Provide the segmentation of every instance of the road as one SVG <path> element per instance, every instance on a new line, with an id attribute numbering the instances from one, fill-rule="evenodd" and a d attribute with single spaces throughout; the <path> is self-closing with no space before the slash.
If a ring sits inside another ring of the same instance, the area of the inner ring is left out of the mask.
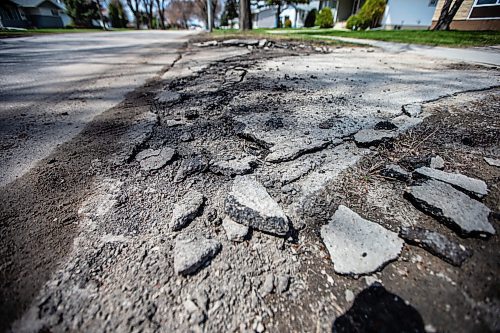
<path id="1" fill-rule="evenodd" d="M 119 103 L 124 97 L 126 93 L 143 84 L 166 66 L 173 63 L 178 56 L 179 49 L 191 32 L 185 31 L 129 31 L 125 32 L 112 32 L 50 35 L 0 40 L 0 145 L 0 187 L 23 175 L 41 159 L 49 155 L 56 146 L 70 139 L 80 132 L 89 121 L 99 114 Z"/>

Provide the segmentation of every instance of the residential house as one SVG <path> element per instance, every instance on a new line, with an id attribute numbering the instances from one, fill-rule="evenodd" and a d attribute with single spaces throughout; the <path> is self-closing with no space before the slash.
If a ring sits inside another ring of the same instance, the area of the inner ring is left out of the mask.
<path id="1" fill-rule="evenodd" d="M 433 16 L 436 9 L 437 0 L 388 0 L 383 17 L 379 23 L 383 29 L 428 29 L 431 25 Z M 359 11 L 366 0 L 336 0 L 333 14 L 336 25 L 342 27 L 350 16 Z"/>
<path id="2" fill-rule="evenodd" d="M 64 12 L 65 8 L 63 4 L 57 0 L 3 0 L 0 4 L 0 16 L 2 27 L 33 28 L 61 28 L 70 23 L 69 17 Z"/>
<path id="3" fill-rule="evenodd" d="M 314 0 L 307 4 L 290 4 L 286 5 L 281 8 L 280 17 L 281 26 L 284 27 L 286 20 L 290 19 L 293 28 L 302 28 L 307 14 L 311 9 L 318 9 L 321 1 Z M 262 3 L 252 8 L 252 23 L 254 28 L 276 28 L 276 6 L 269 6 Z"/>
<path id="4" fill-rule="evenodd" d="M 450 27 L 451 29 L 462 30 L 500 30 L 500 0 L 464 0 L 453 20 Z M 439 0 L 437 4 L 436 10 L 432 19 L 432 25 L 434 26 L 438 21 L 444 1 L 445 0 Z"/>
<path id="5" fill-rule="evenodd" d="M 395 29 L 429 29 L 432 23 L 433 16 L 436 10 L 437 0 L 388 0 L 385 11 L 380 23 L 382 28 L 390 30 Z"/>

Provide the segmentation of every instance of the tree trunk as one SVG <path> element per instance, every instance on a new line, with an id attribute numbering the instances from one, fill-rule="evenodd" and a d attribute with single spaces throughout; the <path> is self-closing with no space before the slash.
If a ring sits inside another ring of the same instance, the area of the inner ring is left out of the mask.
<path id="1" fill-rule="evenodd" d="M 158 15 L 160 27 L 163 31 L 164 30 L 166 29 L 165 24 L 165 15 L 164 10 L 165 12 L 164 0 L 156 0 L 157 9 L 158 11 Z"/>
<path id="2" fill-rule="evenodd" d="M 239 21 L 240 26 L 240 30 L 245 31 L 243 30 L 248 30 L 252 29 L 251 15 L 250 0 L 240 0 L 240 23 Z"/>
<path id="3" fill-rule="evenodd" d="M 137 14 L 139 13 L 135 14 L 135 20 L 136 30 L 139 30 L 140 28 L 141 19 L 139 14 Z"/>
<path id="4" fill-rule="evenodd" d="M 453 4 L 453 6 L 451 6 L 452 0 L 445 0 L 445 2 L 441 11 L 438 21 L 434 27 L 433 30 L 448 30 L 450 29 L 450 25 L 457 12 L 462 4 L 464 0 L 456 0 Z"/>
<path id="5" fill-rule="evenodd" d="M 278 2 L 276 10 L 275 23 L 275 28 L 280 28 L 280 22 L 281 6 L 281 2 Z"/>

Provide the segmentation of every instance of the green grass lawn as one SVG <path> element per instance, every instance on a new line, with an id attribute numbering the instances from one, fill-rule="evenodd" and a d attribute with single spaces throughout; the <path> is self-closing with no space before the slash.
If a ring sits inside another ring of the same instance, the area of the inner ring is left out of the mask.
<path id="1" fill-rule="evenodd" d="M 440 31 L 418 30 L 399 30 L 359 31 L 342 31 L 330 29 L 296 29 L 292 30 L 288 29 L 256 29 L 246 33 L 249 36 L 255 36 L 264 37 L 272 35 L 273 37 L 286 36 L 295 39 L 311 40 L 316 38 L 312 36 L 334 36 L 364 39 L 370 39 L 395 42 L 419 44 L 437 46 L 462 47 L 500 45 L 500 32 L 492 31 Z M 237 30 L 232 29 L 230 30 L 218 30 L 214 31 L 214 35 L 218 36 L 241 35 Z M 280 32 L 274 34 L 269 32 Z"/>
<path id="2" fill-rule="evenodd" d="M 352 31 L 324 30 L 326 31 L 317 30 L 309 31 L 304 29 L 294 32 L 305 35 L 312 35 L 333 36 L 380 40 L 385 41 L 440 46 L 462 47 L 481 46 L 500 45 L 500 32 L 494 31 L 440 31 L 418 30 L 397 30 L 389 31 L 385 30 L 375 31 Z"/>

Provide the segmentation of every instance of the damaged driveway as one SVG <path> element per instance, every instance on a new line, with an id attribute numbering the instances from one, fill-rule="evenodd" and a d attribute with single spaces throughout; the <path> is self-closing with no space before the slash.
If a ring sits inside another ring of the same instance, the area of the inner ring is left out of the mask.
<path id="1" fill-rule="evenodd" d="M 406 210 L 389 224 L 372 210 L 389 191 L 378 193 L 372 190 L 374 205 L 356 206 L 349 188 L 338 187 L 350 183 L 356 191 L 358 183 L 342 181 L 350 174 L 365 179 L 350 170 L 378 155 L 376 146 L 386 147 L 413 128 L 419 128 L 432 111 L 443 111 L 432 104 L 468 91 L 487 90 L 489 104 L 495 108 L 499 71 L 429 58 L 396 55 L 365 48 L 310 48 L 306 45 L 259 42 L 249 47 L 230 46 L 190 47 L 168 72 L 156 81 L 130 95 L 120 106 L 102 115 L 71 142 L 60 147 L 50 161 L 29 173 L 39 172 L 55 183 L 58 196 L 74 192 L 72 187 L 58 183 L 58 176 L 74 166 L 82 175 L 68 174 L 71 183 L 86 190 L 62 207 L 54 208 L 48 228 L 69 222 L 57 220 L 58 209 L 74 214 L 67 237 L 60 241 L 67 253 L 49 257 L 43 249 L 50 248 L 52 233 L 37 250 L 51 262 L 60 260 L 43 282 L 27 272 L 30 264 L 44 265 L 32 257 L 37 246 L 29 243 L 30 252 L 13 255 L 13 246 L 2 247 L 2 257 L 15 258 L 5 265 L 7 274 L 2 281 L 2 293 L 17 309 L 13 330 L 88 331 L 205 331 L 276 332 L 331 331 L 333 321 L 340 331 L 356 316 L 366 317 L 365 309 L 378 309 L 371 303 L 383 300 L 398 332 L 405 327 L 414 332 L 475 330 L 487 326 L 496 328 L 490 305 L 466 317 L 462 308 L 459 318 L 427 309 L 427 302 L 436 301 L 444 309 L 450 300 L 464 302 L 451 297 L 457 284 L 442 286 L 451 268 L 420 253 L 414 254 L 398 235 L 398 228 L 414 226 L 420 213 L 408 203 L 400 208 Z M 32 234 L 16 235 L 14 225 L 22 225 L 27 216 L 22 203 L 7 199 L 9 195 L 21 193 L 22 179 L 0 198 L 6 213 L 2 218 L 12 242 L 27 246 Z M 431 265 L 433 273 L 420 278 L 422 284 L 403 283 L 402 269 Z M 94 132 L 100 141 L 90 150 L 78 145 L 89 140 Z M 337 253 L 337 240 L 344 235 L 345 255 Z M 31 286 L 33 294 L 28 296 L 15 276 L 22 276 L 21 282 Z M 457 279 L 468 285 L 475 282 L 466 279 L 470 267 Z M 71 159 L 76 146 L 84 164 Z M 419 289 L 430 284 L 433 299 Z M 38 215 L 29 215 L 35 221 L 46 219 L 41 209 Z M 481 248 L 476 238 L 466 245 Z M 355 222 L 363 226 L 359 230 L 348 227 Z M 467 295 L 467 302 L 483 305 Z M 23 303 L 11 301 L 22 294 Z M 489 152 L 488 157 L 498 158 L 497 152 Z M 405 300 L 392 293 L 404 293 Z M 499 133 L 494 121 L 492 132 Z M 344 204 L 334 216 L 337 205 Z"/>

